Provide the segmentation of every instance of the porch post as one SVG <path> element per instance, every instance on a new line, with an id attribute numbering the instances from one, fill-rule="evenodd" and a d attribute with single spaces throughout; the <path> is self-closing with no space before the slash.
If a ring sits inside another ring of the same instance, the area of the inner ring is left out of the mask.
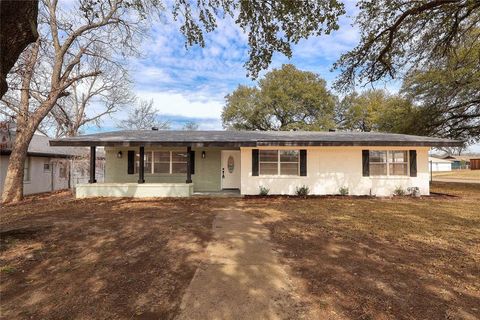
<path id="1" fill-rule="evenodd" d="M 186 183 L 192 183 L 191 174 L 191 161 L 192 163 L 191 155 L 192 157 L 191 150 L 191 146 L 188 146 L 187 149 L 187 176 Z"/>
<path id="2" fill-rule="evenodd" d="M 145 182 L 144 177 L 144 146 L 140 146 L 139 157 L 139 176 L 138 183 L 141 184 Z"/>
<path id="3" fill-rule="evenodd" d="M 90 149 L 90 176 L 89 183 L 96 183 L 95 175 L 96 165 L 96 146 L 91 146 Z"/>

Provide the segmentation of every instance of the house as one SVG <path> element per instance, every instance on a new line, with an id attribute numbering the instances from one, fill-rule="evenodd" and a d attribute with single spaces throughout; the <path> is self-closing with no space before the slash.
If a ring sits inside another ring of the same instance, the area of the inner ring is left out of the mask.
<path id="1" fill-rule="evenodd" d="M 71 175 L 70 170 L 71 163 L 70 159 L 78 157 L 85 157 L 88 153 L 88 149 L 67 147 L 55 148 L 49 146 L 49 137 L 35 133 L 29 145 L 27 156 L 24 168 L 24 186 L 23 190 L 25 195 L 58 190 L 69 188 Z M 12 148 L 12 144 L 15 139 L 15 130 L 3 131 L 0 139 L 2 142 L 0 150 L 0 194 L 2 193 Z"/>
<path id="2" fill-rule="evenodd" d="M 338 194 L 340 188 L 346 187 L 351 195 L 368 195 L 389 196 L 398 188 L 418 188 L 422 195 L 429 195 L 429 170 L 428 153 L 431 147 L 450 147 L 459 145 L 461 141 L 399 134 L 351 132 L 323 132 L 223 131 L 170 131 L 146 130 L 142 131 L 121 131 L 93 134 L 50 141 L 51 146 L 90 146 L 91 159 L 95 159 L 96 147 L 105 147 L 105 183 L 96 183 L 95 173 L 91 175 L 88 184 L 78 184 L 76 190 L 76 197 L 105 196 L 152 197 L 169 196 L 189 196 L 196 192 L 213 192 L 233 188 L 244 195 L 258 194 L 261 186 L 268 188 L 271 194 L 294 194 L 297 187 L 307 186 L 313 195 Z M 94 168 L 95 162 L 91 161 L 90 166 Z"/>
<path id="3" fill-rule="evenodd" d="M 429 156 L 429 167 L 430 171 L 435 172 L 440 172 L 451 171 L 452 169 L 452 161 L 450 160 L 443 159 Z"/>
<path id="4" fill-rule="evenodd" d="M 459 156 L 447 155 L 443 157 L 442 158 L 446 160 L 450 160 L 452 163 L 452 169 L 454 170 L 465 169 L 469 169 L 470 167 L 470 156 Z"/>

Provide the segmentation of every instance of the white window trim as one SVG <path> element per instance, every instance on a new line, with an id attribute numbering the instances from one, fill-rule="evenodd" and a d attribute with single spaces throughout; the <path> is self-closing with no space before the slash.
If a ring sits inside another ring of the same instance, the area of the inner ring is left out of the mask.
<path id="1" fill-rule="evenodd" d="M 259 165 L 259 176 L 262 177 L 272 177 L 287 178 L 300 177 L 300 150 L 298 149 L 260 149 L 259 154 L 262 150 L 271 151 L 276 151 L 277 153 L 277 160 L 276 162 L 270 161 L 261 161 L 261 160 L 260 153 L 258 159 Z M 298 156 L 298 161 L 296 162 L 281 162 L 280 159 L 280 151 L 296 151 L 299 153 Z M 296 163 L 297 165 L 297 174 L 293 175 L 282 175 L 281 172 L 281 163 Z M 267 163 L 271 164 L 276 163 L 277 165 L 277 173 L 275 174 L 261 174 L 261 164 L 263 163 Z"/>
<path id="2" fill-rule="evenodd" d="M 387 174 L 385 175 L 369 175 L 370 178 L 383 178 L 406 179 L 411 177 L 409 176 L 410 168 L 409 154 L 408 150 L 369 150 L 371 151 L 375 151 L 386 152 L 386 162 L 375 162 L 378 164 L 386 164 L 386 168 Z M 390 164 L 406 164 L 407 168 L 407 173 L 404 175 L 396 175 L 390 174 Z M 406 152 L 406 161 L 404 162 L 392 162 L 390 158 L 392 152 Z M 369 162 L 369 167 L 371 164 L 369 160 Z M 370 158 L 370 153 L 369 156 Z"/>

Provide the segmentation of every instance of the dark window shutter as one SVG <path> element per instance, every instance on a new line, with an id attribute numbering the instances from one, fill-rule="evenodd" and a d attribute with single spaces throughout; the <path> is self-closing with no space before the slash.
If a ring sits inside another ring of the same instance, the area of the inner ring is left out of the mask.
<path id="1" fill-rule="evenodd" d="M 259 176 L 259 149 L 252 149 L 252 176 Z"/>
<path id="2" fill-rule="evenodd" d="M 417 175 L 417 154 L 416 150 L 409 150 L 410 172 L 410 176 L 412 177 L 416 177 Z"/>
<path id="3" fill-rule="evenodd" d="M 300 151 L 300 176 L 307 176 L 307 150 L 303 149 L 301 150 Z"/>
<path id="4" fill-rule="evenodd" d="M 195 151 L 191 151 L 190 153 L 191 165 L 190 169 L 191 173 L 191 174 L 195 174 Z"/>
<path id="5" fill-rule="evenodd" d="M 135 156 L 135 151 L 131 150 L 129 150 L 128 153 L 128 174 L 134 174 L 134 170 Z"/>
<path id="6" fill-rule="evenodd" d="M 362 168 L 363 176 L 369 176 L 369 150 L 362 150 Z"/>

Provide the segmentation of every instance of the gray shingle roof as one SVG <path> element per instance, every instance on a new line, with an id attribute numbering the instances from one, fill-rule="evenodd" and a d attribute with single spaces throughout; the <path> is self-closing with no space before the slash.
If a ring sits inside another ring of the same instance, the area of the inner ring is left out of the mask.
<path id="1" fill-rule="evenodd" d="M 139 131 L 117 131 L 93 134 L 61 139 L 50 140 L 50 146 L 170 146 L 190 146 L 194 147 L 211 146 L 228 146 L 232 147 L 251 146 L 366 146 L 425 146 L 434 147 L 459 145 L 462 141 L 420 136 L 387 133 L 367 132 L 317 132 L 295 131 L 169 131 L 137 130 Z"/>
<path id="2" fill-rule="evenodd" d="M 42 156 L 61 157 L 84 156 L 88 155 L 89 150 L 83 147 L 70 147 L 66 146 L 60 147 L 50 147 L 49 142 L 50 138 L 39 134 L 35 134 L 32 138 L 28 148 L 28 154 L 32 156 Z M 10 130 L 10 140 L 13 141 L 15 140 L 15 132 Z M 2 154 L 10 154 L 11 150 L 12 149 L 8 148 L 1 151 Z"/>

